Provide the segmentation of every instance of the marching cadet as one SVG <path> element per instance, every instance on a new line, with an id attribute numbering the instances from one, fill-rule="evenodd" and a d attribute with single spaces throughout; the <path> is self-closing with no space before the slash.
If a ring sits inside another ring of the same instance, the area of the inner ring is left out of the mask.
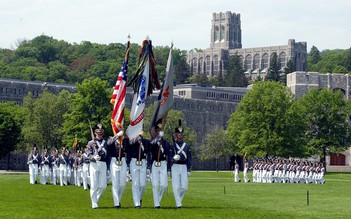
<path id="1" fill-rule="evenodd" d="M 74 166 L 75 160 L 75 155 L 72 151 L 71 153 L 67 148 L 66 153 L 67 158 L 68 156 L 67 173 L 67 180 L 68 184 L 73 185 L 75 184 Z"/>
<path id="2" fill-rule="evenodd" d="M 67 184 L 67 171 L 68 161 L 69 163 L 68 158 L 66 154 L 66 149 L 67 148 L 63 147 L 61 153 L 60 157 L 59 155 L 59 160 L 60 182 L 60 186 L 66 186 Z"/>
<path id="3" fill-rule="evenodd" d="M 90 186 L 89 168 L 90 165 L 89 150 L 90 149 L 88 145 L 86 145 L 85 150 L 85 151 L 82 156 L 83 167 L 82 168 L 82 174 L 83 186 L 84 190 L 88 190 L 88 186 Z"/>
<path id="4" fill-rule="evenodd" d="M 109 139 L 107 144 L 109 149 L 109 153 L 111 158 L 110 163 L 110 167 L 112 186 L 112 194 L 115 208 L 121 208 L 121 199 L 124 192 L 126 186 L 127 176 L 126 150 L 129 143 L 129 139 L 125 136 L 123 131 L 120 131 L 113 137 Z"/>
<path id="5" fill-rule="evenodd" d="M 75 185 L 77 186 L 81 186 L 82 184 L 82 171 L 83 161 L 81 153 L 78 149 L 74 160 L 74 171 Z"/>
<path id="6" fill-rule="evenodd" d="M 160 208 L 160 203 L 162 199 L 163 195 L 166 190 L 168 186 L 168 182 L 167 173 L 168 169 L 170 172 L 170 167 L 168 167 L 167 159 L 169 155 L 168 156 L 170 146 L 168 141 L 163 139 L 164 133 L 162 130 L 162 123 L 156 125 L 155 129 L 157 134 L 155 138 L 151 141 L 150 146 L 151 157 L 150 162 L 148 166 L 151 166 L 151 176 L 152 186 L 154 205 L 155 208 Z"/>
<path id="7" fill-rule="evenodd" d="M 234 174 L 234 182 L 241 182 L 241 180 L 239 176 L 239 166 L 236 160 L 235 159 L 234 172 L 233 170 Z"/>
<path id="8" fill-rule="evenodd" d="M 38 152 L 37 149 L 36 145 L 35 143 L 31 151 L 31 152 L 28 157 L 29 170 L 30 180 L 30 184 L 37 184 L 38 173 L 39 171 L 39 167 L 38 165 L 40 161 L 40 157 Z"/>
<path id="9" fill-rule="evenodd" d="M 99 123 L 94 126 L 93 130 L 95 135 L 94 139 L 88 142 L 89 150 L 90 165 L 89 169 L 90 173 L 90 179 L 91 183 L 90 188 L 90 195 L 92 203 L 92 208 L 94 209 L 98 208 L 98 201 L 102 196 L 106 188 L 107 184 L 107 169 L 108 153 L 107 142 L 103 139 L 104 133 L 104 129 L 103 124 Z"/>
<path id="10" fill-rule="evenodd" d="M 50 165 L 51 161 L 46 147 L 44 147 L 43 152 L 41 164 L 41 170 L 40 183 L 43 184 L 47 184 L 50 174 Z"/>
<path id="11" fill-rule="evenodd" d="M 175 140 L 174 145 L 170 147 L 169 153 L 169 157 L 168 161 L 171 162 L 171 170 L 172 184 L 173 192 L 177 208 L 182 208 L 182 201 L 188 189 L 188 177 L 190 177 L 191 169 L 191 164 L 192 160 L 191 155 L 190 145 L 184 142 L 184 137 L 183 128 L 181 125 L 181 120 L 179 120 L 179 126 L 175 130 L 176 142 Z"/>
<path id="12" fill-rule="evenodd" d="M 248 177 L 248 172 L 249 164 L 245 156 L 244 158 L 244 167 L 243 172 L 244 182 L 246 183 L 250 182 L 250 179 Z"/>
<path id="13" fill-rule="evenodd" d="M 57 185 L 59 177 L 59 160 L 58 151 L 55 147 L 53 150 L 52 158 L 51 156 L 51 161 L 52 175 L 51 184 L 56 185 Z"/>
<path id="14" fill-rule="evenodd" d="M 132 191 L 134 204 L 135 208 L 140 208 L 142 204 L 142 198 L 146 188 L 146 175 L 149 174 L 149 169 L 147 169 L 147 161 L 150 157 L 149 153 L 149 140 L 143 138 L 141 134 L 133 141 L 129 143 L 130 145 L 127 150 L 127 165 L 129 163 L 132 180 Z"/>

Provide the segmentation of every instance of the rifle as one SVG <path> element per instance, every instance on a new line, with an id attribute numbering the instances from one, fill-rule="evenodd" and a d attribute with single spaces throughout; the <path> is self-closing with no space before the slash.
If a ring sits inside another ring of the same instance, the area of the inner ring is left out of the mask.
<path id="1" fill-rule="evenodd" d="M 173 160 L 176 161 L 178 161 L 180 159 L 180 155 L 176 153 L 175 148 L 176 143 L 171 129 L 169 125 L 169 128 L 170 134 L 172 138 L 173 146 L 174 154 L 176 155 L 173 156 Z"/>
<path id="2" fill-rule="evenodd" d="M 88 120 L 90 128 L 91 135 L 93 143 L 94 152 L 94 156 L 99 156 L 98 153 L 98 148 L 96 146 L 95 138 L 91 125 L 89 118 Z"/>

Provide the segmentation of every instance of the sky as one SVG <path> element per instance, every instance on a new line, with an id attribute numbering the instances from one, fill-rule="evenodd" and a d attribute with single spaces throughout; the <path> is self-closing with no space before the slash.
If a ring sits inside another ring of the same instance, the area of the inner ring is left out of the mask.
<path id="1" fill-rule="evenodd" d="M 84 41 L 101 44 L 118 43 L 126 43 L 130 33 L 132 43 L 140 44 L 148 36 L 152 41 L 154 46 L 169 46 L 173 41 L 174 47 L 183 50 L 189 50 L 194 48 L 205 49 L 210 47 L 210 38 L 212 13 L 224 12 L 229 11 L 240 14 L 242 33 L 242 48 L 248 48 L 269 46 L 288 45 L 288 39 L 293 39 L 297 42 L 307 42 L 308 52 L 312 46 L 316 46 L 320 51 L 327 49 L 347 49 L 351 47 L 351 0 L 209 0 L 98 0 L 0 0 L 0 48 L 15 49 L 20 41 L 32 39 L 43 34 L 71 43 L 80 43 Z"/>

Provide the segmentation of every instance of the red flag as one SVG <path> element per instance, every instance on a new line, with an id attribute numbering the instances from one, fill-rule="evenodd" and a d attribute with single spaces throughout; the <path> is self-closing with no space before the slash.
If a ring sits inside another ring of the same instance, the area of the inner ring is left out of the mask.
<path id="1" fill-rule="evenodd" d="M 126 94 L 126 84 L 128 67 L 128 63 L 130 47 L 130 41 L 128 41 L 127 46 L 127 51 L 125 55 L 124 61 L 118 76 L 115 84 L 113 93 L 111 97 L 110 103 L 114 106 L 113 111 L 111 117 L 111 124 L 114 135 L 123 129 L 124 117 L 125 98 Z"/>

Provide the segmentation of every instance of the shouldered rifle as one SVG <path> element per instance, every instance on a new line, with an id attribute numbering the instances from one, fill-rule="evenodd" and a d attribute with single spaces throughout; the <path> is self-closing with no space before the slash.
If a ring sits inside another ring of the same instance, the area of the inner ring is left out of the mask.
<path id="1" fill-rule="evenodd" d="M 95 138 L 91 125 L 89 118 L 88 120 L 90 128 L 90 131 L 93 144 L 94 152 L 94 159 L 97 160 L 96 158 L 100 159 L 99 158 L 100 156 L 98 154 L 98 150 L 97 145 L 95 139 Z"/>

